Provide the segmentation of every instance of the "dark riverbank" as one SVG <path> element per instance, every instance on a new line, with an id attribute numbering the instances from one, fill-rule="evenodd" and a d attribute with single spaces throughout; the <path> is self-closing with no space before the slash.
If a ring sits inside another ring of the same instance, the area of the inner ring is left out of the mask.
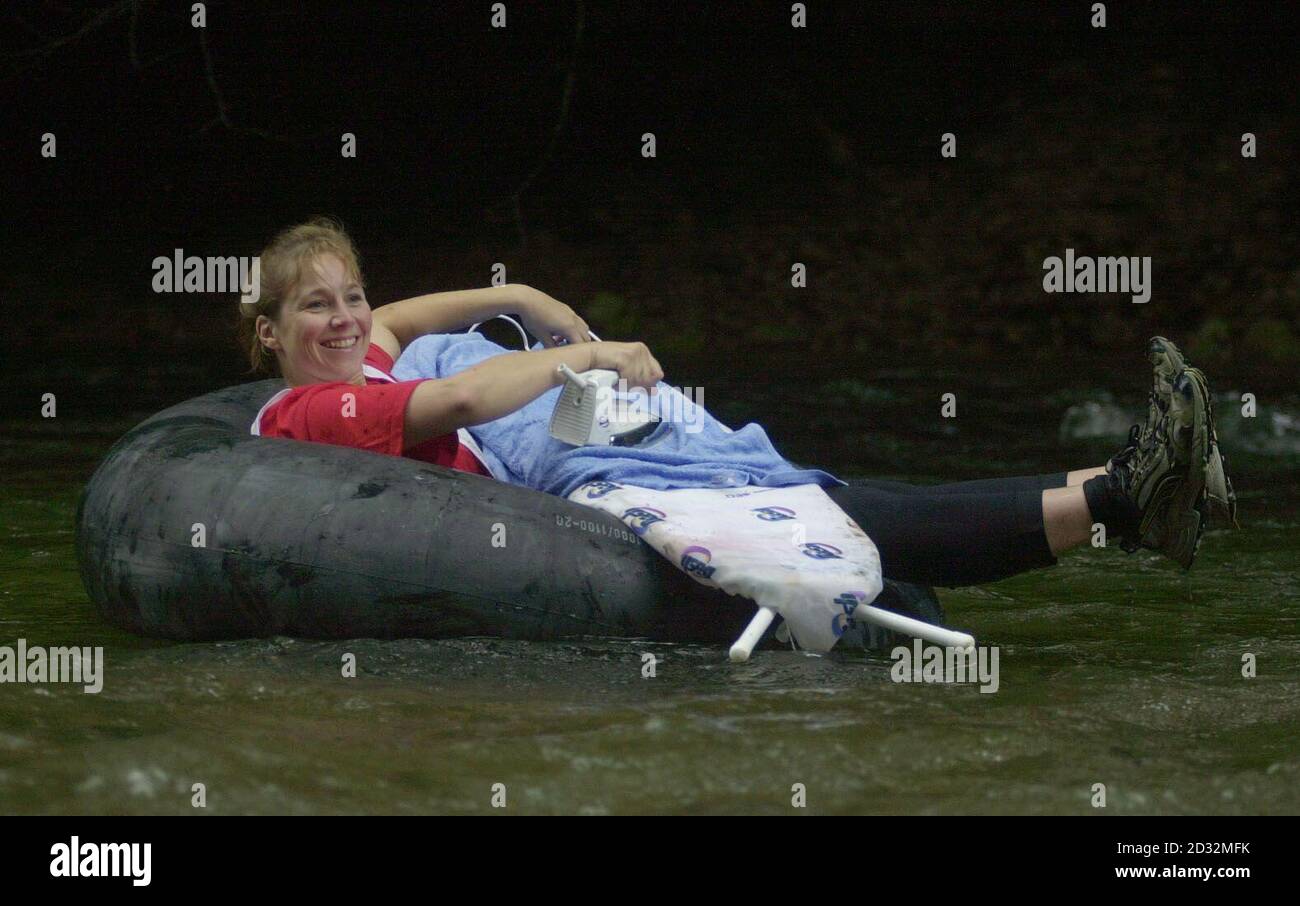
<path id="1" fill-rule="evenodd" d="M 634 8 L 586 7 L 580 37 L 573 8 L 519 14 L 503 35 L 487 32 L 469 8 L 386 12 L 359 30 L 344 10 L 305 19 L 237 7 L 210 22 L 209 49 L 235 128 L 205 124 L 215 109 L 193 28 L 158 8 L 138 25 L 153 50 L 174 53 L 166 68 L 135 70 L 121 43 L 126 23 L 112 23 L 7 75 L 5 103 L 35 131 L 59 136 L 57 159 L 13 147 L 5 177 L 10 234 L 1 248 L 7 303 L 16 303 L 5 367 L 53 383 L 148 381 L 155 369 L 202 369 L 213 385 L 238 379 L 242 362 L 230 340 L 234 298 L 153 293 L 151 263 L 159 254 L 254 255 L 275 229 L 317 213 L 340 216 L 356 233 L 376 303 L 439 289 L 486 285 L 493 265 L 576 306 L 604 337 L 645 339 L 673 371 L 761 373 L 774 360 L 791 369 L 856 370 L 902 364 L 1034 362 L 1100 376 L 1128 367 L 1147 335 L 1169 334 L 1226 382 L 1260 392 L 1287 387 L 1300 359 L 1300 272 L 1296 142 L 1298 109 L 1294 30 L 1266 6 L 1189 5 L 1173 15 L 1142 7 L 1095 30 L 1066 12 L 1012 4 L 994 16 L 962 6 L 891 4 L 832 7 L 805 32 L 739 9 L 711 5 L 660 15 Z M 1135 305 L 1128 294 L 1047 295 L 1042 285 L 1044 259 L 1074 248 L 1079 255 L 1152 257 L 1151 301 Z M 263 81 L 287 48 L 342 49 L 373 66 L 325 78 L 314 61 L 281 70 L 275 90 Z M 383 64 L 425 45 L 438 33 L 438 69 Z M 339 134 L 358 136 L 357 158 L 340 158 Z M 957 158 L 939 157 L 943 133 L 956 135 Z M 639 155 L 644 132 L 656 134 L 657 157 Z M 794 263 L 807 266 L 807 287 L 790 286 Z M 1256 135 L 1257 157 L 1242 157 L 1242 133 Z"/>

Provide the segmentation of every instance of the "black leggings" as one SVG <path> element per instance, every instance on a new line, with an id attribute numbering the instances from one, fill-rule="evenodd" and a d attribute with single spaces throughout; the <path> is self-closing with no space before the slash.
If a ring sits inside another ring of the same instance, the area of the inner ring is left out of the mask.
<path id="1" fill-rule="evenodd" d="M 985 583 L 1056 563 L 1047 542 L 1042 515 L 1041 491 L 1066 485 L 1066 472 L 1048 475 L 979 480 L 929 486 L 877 480 L 859 480 L 846 487 L 826 488 L 827 493 L 867 534 L 879 550 L 884 576 L 900 581 L 949 587 Z"/>

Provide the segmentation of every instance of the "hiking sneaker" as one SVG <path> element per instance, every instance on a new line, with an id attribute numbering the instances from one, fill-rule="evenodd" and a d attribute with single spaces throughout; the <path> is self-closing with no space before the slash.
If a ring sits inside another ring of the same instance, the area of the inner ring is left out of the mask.
<path id="1" fill-rule="evenodd" d="M 1121 547 L 1130 553 L 1142 548 L 1158 550 L 1188 569 L 1194 559 L 1205 521 L 1206 464 L 1209 458 L 1208 387 L 1191 375 L 1176 345 L 1161 337 L 1154 337 L 1148 347 L 1153 369 L 1153 386 L 1146 424 L 1131 427 L 1127 445 L 1107 463 L 1107 474 L 1114 490 L 1129 502 L 1132 517 L 1119 539 Z"/>
<path id="2" fill-rule="evenodd" d="M 1129 445 L 1106 464 L 1108 481 L 1115 492 L 1128 502 L 1131 516 L 1129 523 L 1121 532 L 1120 543 L 1124 550 L 1132 552 L 1144 546 L 1144 540 L 1160 509 L 1174 494 L 1187 472 L 1190 438 L 1177 419 L 1179 414 L 1172 407 L 1161 414 L 1149 432 L 1136 425 L 1130 429 Z"/>
<path id="3" fill-rule="evenodd" d="M 1109 471 L 1112 462 L 1130 461 L 1140 446 L 1150 446 L 1156 428 L 1170 408 L 1173 381 L 1185 366 L 1181 351 L 1165 337 L 1152 337 L 1148 344 L 1148 356 L 1153 368 L 1152 389 L 1149 393 L 1147 418 L 1143 424 L 1132 426 L 1126 446 L 1106 464 Z"/>
<path id="4" fill-rule="evenodd" d="M 1185 372 L 1197 383 L 1199 396 L 1203 396 L 1206 410 L 1206 429 L 1208 448 L 1205 464 L 1205 482 L 1207 497 L 1207 512 L 1211 517 L 1239 527 L 1236 518 L 1236 498 L 1225 468 L 1226 459 L 1219 450 L 1212 395 L 1206 377 L 1201 370 L 1189 365 L 1175 344 L 1163 337 L 1156 336 L 1150 340 L 1148 349 L 1153 368 L 1153 387 L 1147 422 L 1148 429 L 1155 423 L 1162 400 L 1167 401 L 1171 396 L 1173 383 L 1181 373 Z"/>

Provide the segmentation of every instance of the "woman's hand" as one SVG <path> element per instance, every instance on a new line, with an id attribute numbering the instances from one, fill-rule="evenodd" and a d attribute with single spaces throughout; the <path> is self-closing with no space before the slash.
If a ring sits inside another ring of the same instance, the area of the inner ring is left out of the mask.
<path id="1" fill-rule="evenodd" d="M 539 339 L 545 347 L 556 347 L 560 338 L 571 344 L 590 342 L 588 325 L 571 307 L 534 288 L 521 284 L 514 287 L 517 297 L 517 303 L 524 328 L 533 336 Z"/>
<path id="2" fill-rule="evenodd" d="M 593 369 L 611 369 L 617 371 L 630 387 L 641 387 L 649 389 L 652 395 L 656 393 L 656 385 L 664 376 L 662 369 L 645 344 L 640 342 L 598 342 L 593 344 Z"/>

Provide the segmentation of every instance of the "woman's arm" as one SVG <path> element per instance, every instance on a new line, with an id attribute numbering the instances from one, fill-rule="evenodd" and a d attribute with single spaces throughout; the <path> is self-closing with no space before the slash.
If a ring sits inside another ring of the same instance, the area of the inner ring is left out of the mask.
<path id="1" fill-rule="evenodd" d="M 430 438 L 497 419 L 519 409 L 562 381 L 557 369 L 562 362 L 578 373 L 599 367 L 616 370 L 630 387 L 653 388 L 663 376 L 662 370 L 644 343 L 599 342 L 498 355 L 445 379 L 423 381 L 412 394 L 407 404 L 404 443 L 408 447 Z"/>
<path id="2" fill-rule="evenodd" d="M 515 312 L 523 316 L 526 327 L 548 347 L 556 344 L 551 334 L 557 333 L 573 344 L 588 341 L 586 325 L 572 309 L 535 289 L 521 284 L 507 284 L 503 286 L 428 294 L 388 304 L 373 311 L 372 339 L 396 358 L 412 341 L 425 334 L 454 332 L 504 313 Z M 387 330 L 396 341 L 398 349 L 393 352 L 383 330 Z"/>

